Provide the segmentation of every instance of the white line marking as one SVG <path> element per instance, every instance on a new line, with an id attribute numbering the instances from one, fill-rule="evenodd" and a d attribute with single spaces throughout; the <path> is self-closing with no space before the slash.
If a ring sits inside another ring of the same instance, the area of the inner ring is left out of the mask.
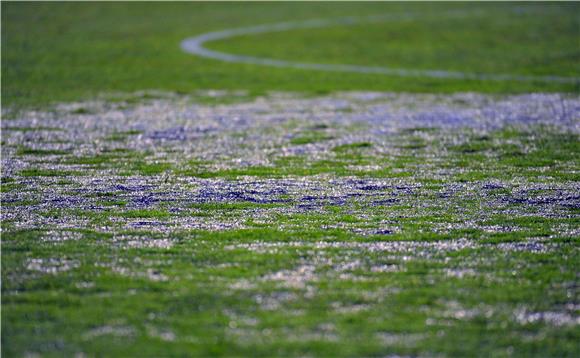
<path id="1" fill-rule="evenodd" d="M 552 75 L 542 76 L 507 74 L 494 74 L 474 73 L 440 70 L 427 70 L 399 69 L 386 67 L 311 63 L 307 63 L 231 54 L 208 49 L 204 47 L 205 43 L 247 35 L 252 35 L 300 29 L 321 28 L 336 25 L 350 26 L 365 23 L 375 23 L 387 21 L 396 21 L 416 19 L 422 15 L 409 13 L 357 17 L 347 17 L 331 19 L 316 19 L 304 21 L 274 23 L 256 26 L 230 29 L 202 34 L 198 36 L 185 39 L 181 43 L 182 50 L 188 53 L 207 58 L 233 63 L 241 63 L 286 68 L 342 72 L 348 72 L 389 75 L 407 77 L 426 77 L 433 78 L 479 80 L 508 81 L 532 81 L 567 83 L 580 83 L 580 77 L 564 77 Z M 448 18 L 484 15 L 483 11 L 477 10 L 468 11 L 456 10 L 437 14 L 437 16 Z M 521 13 L 526 9 L 514 9 Z"/>

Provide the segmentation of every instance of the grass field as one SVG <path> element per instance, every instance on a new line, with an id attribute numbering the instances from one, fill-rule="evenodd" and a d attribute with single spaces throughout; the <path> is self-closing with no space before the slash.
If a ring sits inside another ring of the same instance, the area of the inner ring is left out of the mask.
<path id="1" fill-rule="evenodd" d="M 188 93 L 198 89 L 248 90 L 254 93 L 276 90 L 327 92 L 342 90 L 365 90 L 431 92 L 471 91 L 508 93 L 538 91 L 579 91 L 578 84 L 533 83 L 423 79 L 354 74 L 342 74 L 282 69 L 231 64 L 191 56 L 178 49 L 183 38 L 206 32 L 265 23 L 316 18 L 415 12 L 426 15 L 424 21 L 401 21 L 354 27 L 335 27 L 309 31 L 294 31 L 235 39 L 210 44 L 216 48 L 249 55 L 266 55 L 274 58 L 317 61 L 323 63 L 368 64 L 386 66 L 498 72 L 525 74 L 579 75 L 578 4 L 477 4 L 483 14 L 464 18 L 437 18 L 451 8 L 473 10 L 474 6 L 465 4 L 329 3 L 304 4 L 296 3 L 143 4 L 5 3 L 2 9 L 2 32 L 3 104 L 41 105 L 49 102 L 87 99 L 102 92 L 159 89 Z M 513 8 L 529 9 L 519 15 Z"/>
<path id="2" fill-rule="evenodd" d="M 574 3 L 500 3 L 471 5 L 459 3 L 2 3 L 2 184 L 2 356 L 323 356 L 458 356 L 577 357 L 580 353 L 580 100 L 578 83 L 441 79 L 301 70 L 221 62 L 184 53 L 179 46 L 182 39 L 214 31 L 284 21 L 383 14 L 423 14 L 417 19 L 241 36 L 208 43 L 207 48 L 233 54 L 303 62 L 536 76 L 580 77 L 579 6 Z M 474 11 L 476 16 L 444 18 L 450 10 Z"/>

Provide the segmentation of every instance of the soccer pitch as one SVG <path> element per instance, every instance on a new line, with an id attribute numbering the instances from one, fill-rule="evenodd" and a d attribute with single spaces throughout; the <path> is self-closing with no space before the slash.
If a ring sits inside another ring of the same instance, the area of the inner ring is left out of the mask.
<path id="1" fill-rule="evenodd" d="M 2 356 L 349 356 L 462 356 L 575 357 L 580 354 L 580 6 L 575 3 L 166 3 L 2 3 L 2 131 L 1 140 Z"/>

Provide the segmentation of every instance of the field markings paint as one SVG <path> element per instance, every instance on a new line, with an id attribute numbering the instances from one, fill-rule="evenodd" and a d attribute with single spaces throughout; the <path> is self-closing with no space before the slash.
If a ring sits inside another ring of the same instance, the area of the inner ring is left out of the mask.
<path id="1" fill-rule="evenodd" d="M 567 83 L 580 83 L 580 77 L 566 77 L 551 75 L 541 76 L 509 74 L 492 74 L 437 70 L 401 69 L 389 67 L 333 64 L 308 63 L 232 54 L 208 49 L 204 45 L 209 42 L 247 35 L 254 35 L 300 29 L 307 29 L 322 28 L 336 25 L 347 26 L 358 25 L 364 23 L 378 23 L 388 21 L 397 21 L 414 20 L 424 15 L 411 13 L 401 13 L 354 17 L 346 17 L 331 19 L 315 19 L 303 21 L 284 22 L 248 27 L 230 29 L 202 34 L 198 36 L 187 38 L 181 42 L 181 48 L 185 52 L 203 57 L 226 62 L 258 65 L 275 67 L 326 71 L 374 74 L 408 77 L 423 77 L 445 79 L 481 80 L 504 81 L 532 81 Z M 441 18 L 460 18 L 485 15 L 485 11 L 477 10 L 466 11 L 460 10 L 455 10 L 437 14 Z M 524 8 L 514 8 L 514 12 L 528 12 Z"/>

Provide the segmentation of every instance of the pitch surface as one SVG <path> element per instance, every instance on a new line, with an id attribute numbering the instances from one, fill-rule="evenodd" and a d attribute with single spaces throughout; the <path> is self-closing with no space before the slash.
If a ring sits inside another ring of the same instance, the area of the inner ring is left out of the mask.
<path id="1" fill-rule="evenodd" d="M 134 355 L 146 348 L 150 354 L 247 355 L 537 355 L 563 356 L 577 353 L 579 315 L 577 282 L 580 192 L 578 177 L 580 98 L 558 94 L 491 96 L 476 94 L 433 95 L 351 92 L 313 98 L 281 92 L 249 100 L 244 93 L 211 92 L 186 97 L 160 92 L 110 96 L 94 101 L 59 105 L 51 111 L 4 112 L 2 158 L 3 353 L 8 354 L 77 354 Z"/>

